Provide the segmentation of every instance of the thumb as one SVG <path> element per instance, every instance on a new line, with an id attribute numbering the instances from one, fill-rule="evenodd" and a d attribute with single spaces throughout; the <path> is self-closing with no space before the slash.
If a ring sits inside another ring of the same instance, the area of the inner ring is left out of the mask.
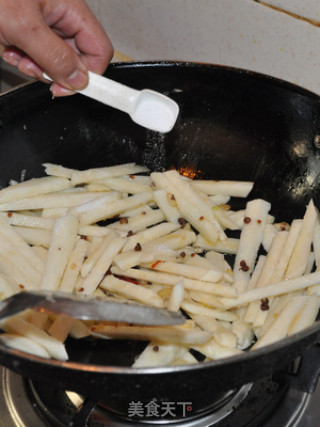
<path id="1" fill-rule="evenodd" d="M 88 70 L 81 58 L 65 41 L 56 34 L 43 22 L 27 34 L 25 34 L 23 40 L 20 40 L 16 45 L 28 55 L 54 82 L 67 89 L 72 90 L 77 90 L 82 89 L 88 84 Z"/>

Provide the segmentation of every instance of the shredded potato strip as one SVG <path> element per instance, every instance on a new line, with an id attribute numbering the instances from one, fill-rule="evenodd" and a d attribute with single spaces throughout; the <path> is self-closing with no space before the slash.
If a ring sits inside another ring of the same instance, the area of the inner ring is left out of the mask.
<path id="1" fill-rule="evenodd" d="M 44 163 L 43 165 L 45 169 L 45 173 L 48 175 L 50 175 L 60 177 L 67 178 L 71 179 L 72 174 L 77 171 L 74 169 L 72 169 L 64 167 L 63 166 L 50 163 Z"/>
<path id="2" fill-rule="evenodd" d="M 241 354 L 241 350 L 240 350 L 236 348 L 231 348 L 220 344 L 213 338 L 208 343 L 201 345 L 196 346 L 192 347 L 196 350 L 197 350 L 209 358 L 209 359 L 216 360 L 227 357 L 229 357 Z"/>
<path id="3" fill-rule="evenodd" d="M 77 229 L 78 223 L 77 218 L 71 215 L 67 215 L 56 220 L 52 236 L 52 240 L 49 249 L 41 284 L 41 289 L 56 290 L 58 289 L 69 257 L 73 249 L 77 235 Z"/>
<path id="4" fill-rule="evenodd" d="M 253 187 L 254 182 L 244 181 L 233 181 L 221 180 L 217 181 L 209 180 L 197 180 L 192 182 L 193 187 L 200 190 L 206 194 L 211 195 L 221 195 L 233 197 L 242 197 L 244 198 L 248 196 Z"/>
<path id="5" fill-rule="evenodd" d="M 96 182 L 99 183 L 103 184 L 110 190 L 118 191 L 119 192 L 123 193 L 136 194 L 148 191 L 152 191 L 151 184 L 147 185 L 140 183 L 135 182 L 134 180 L 130 180 L 123 178 L 110 178 L 100 182 L 101 181 Z"/>
<path id="6" fill-rule="evenodd" d="M 18 316 L 12 316 L 4 321 L 1 326 L 4 330 L 14 334 L 22 335 L 34 341 L 44 348 L 51 356 L 57 359 L 62 360 L 67 360 L 68 358 L 64 345 L 60 342 L 48 334 L 44 331 L 39 329 L 25 320 Z"/>
<path id="7" fill-rule="evenodd" d="M 16 262 L 11 260 L 10 258 L 5 255 L 0 255 L 0 269 L 1 273 L 9 277 L 18 287 L 19 285 L 19 290 L 34 290 L 38 288 L 39 284 L 35 283 L 34 280 L 30 279 L 26 273 L 19 268 L 17 268 Z"/>
<path id="8" fill-rule="evenodd" d="M 91 247 L 91 252 L 88 251 L 86 259 L 83 262 L 81 266 L 80 271 L 82 277 L 86 277 L 90 272 L 98 260 L 108 247 L 110 243 L 110 237 L 104 237 L 103 239 L 95 240 L 96 244 L 92 243 L 90 249 Z M 112 237 L 113 238 L 116 234 L 109 231 L 108 235 Z"/>
<path id="9" fill-rule="evenodd" d="M 158 295 L 151 291 L 147 288 L 137 285 L 128 282 L 128 281 L 117 278 L 112 275 L 109 275 L 101 282 L 100 287 L 112 293 L 116 293 L 131 299 L 154 306 L 162 308 L 163 306 L 163 301 Z"/>
<path id="10" fill-rule="evenodd" d="M 110 230 L 106 229 L 108 228 L 106 227 L 95 225 L 90 225 L 86 226 L 79 226 L 78 231 L 78 233 L 79 235 L 89 237 L 87 236 L 94 237 L 101 237 L 105 236 L 109 234 Z"/>
<path id="11" fill-rule="evenodd" d="M 226 308 L 233 308 L 238 306 L 242 306 L 252 301 L 259 300 L 273 296 L 277 296 L 291 292 L 302 290 L 310 286 L 320 283 L 320 272 L 315 272 L 293 279 L 289 279 L 273 284 L 267 285 L 267 286 L 246 291 L 242 293 L 235 299 L 231 299 L 221 298 L 220 301 Z"/>
<path id="12" fill-rule="evenodd" d="M 247 288 L 257 255 L 258 250 L 261 244 L 264 226 L 265 226 L 268 213 L 271 207 L 269 203 L 259 199 L 247 203 L 245 214 L 244 224 L 241 233 L 239 245 L 235 260 L 234 275 L 234 285 L 239 292 L 243 291 Z"/>
<path id="13" fill-rule="evenodd" d="M 315 257 L 315 261 L 317 270 L 319 270 L 320 268 L 320 221 L 319 218 L 316 224 L 313 239 L 313 245 Z"/>
<path id="14" fill-rule="evenodd" d="M 126 270 L 134 266 L 140 265 L 142 263 L 151 262 L 166 256 L 166 253 L 170 257 L 175 256 L 175 250 L 182 248 L 194 242 L 196 237 L 194 232 L 181 229 L 147 243 L 139 246 L 132 250 L 117 255 L 114 259 L 114 263 L 123 270 Z"/>
<path id="15" fill-rule="evenodd" d="M 48 329 L 48 333 L 49 335 L 62 343 L 65 341 L 70 332 L 75 321 L 76 320 L 68 316 L 60 315 L 61 316 L 56 316 L 54 320 Z"/>
<path id="16" fill-rule="evenodd" d="M 0 204 L 0 211 L 8 211 L 31 210 L 54 208 L 70 208 L 74 206 L 78 206 L 79 204 L 87 201 L 92 200 L 101 196 L 101 194 L 96 192 L 82 192 L 77 191 L 73 192 L 59 192 L 43 195 L 20 199 L 5 203 Z"/>
<path id="17" fill-rule="evenodd" d="M 0 342 L 11 348 L 38 356 L 43 358 L 50 359 L 51 357 L 50 353 L 42 346 L 33 339 L 27 338 L 26 336 L 22 336 L 19 331 L 17 334 L 11 333 L 4 333 L 0 334 Z M 37 329 L 40 330 L 42 329 Z"/>
<path id="18" fill-rule="evenodd" d="M 39 287 L 41 282 L 41 277 L 44 267 L 43 261 L 41 259 L 27 244 L 3 218 L 0 218 L 0 268 L 10 277 L 23 289 L 31 290 Z"/>
<path id="19" fill-rule="evenodd" d="M 134 235 L 129 237 L 123 248 L 123 252 L 125 252 L 134 249 L 138 243 L 142 245 L 155 239 L 157 239 L 170 234 L 180 228 L 180 224 L 168 223 L 163 223 L 150 227 L 142 231 L 138 232 Z"/>
<path id="20" fill-rule="evenodd" d="M 291 279 L 300 275 L 304 274 L 308 261 L 308 257 L 309 255 L 314 234 L 318 219 L 318 213 L 316 209 L 312 200 L 311 200 L 307 207 L 307 209 L 303 221 L 300 232 L 298 237 L 285 274 L 286 278 Z"/>
<path id="21" fill-rule="evenodd" d="M 208 361 L 236 355 L 254 344 L 252 349 L 258 348 L 302 330 L 314 323 L 320 307 L 320 273 L 319 216 L 312 199 L 308 205 L 303 219 L 295 219 L 291 224 L 275 223 L 270 213 L 271 204 L 261 198 L 248 201 L 245 209 L 234 211 L 227 204 L 230 197 L 247 197 L 253 186 L 253 182 L 192 180 L 173 170 L 144 176 L 148 168 L 131 163 L 79 171 L 46 162 L 44 166 L 48 176 L 19 183 L 0 190 L 0 299 L 5 298 L 24 289 L 44 289 L 81 293 L 95 297 L 128 303 L 136 302 L 174 311 L 183 310 L 190 318 L 184 325 L 166 327 L 138 326 L 121 323 L 84 321 L 27 310 L 2 322 L 1 327 L 6 332 L 0 335 L 0 341 L 10 347 L 36 354 L 41 357 L 68 360 L 64 342 L 68 335 L 79 339 L 91 335 L 98 338 L 146 340 L 150 342 L 133 364 L 138 367 L 198 362 L 189 349 L 200 351 Z M 225 254 L 236 255 L 233 270 L 228 263 Z M 240 230 L 240 238 L 229 237 L 229 230 Z M 261 244 L 267 255 L 260 255 Z"/>
<path id="22" fill-rule="evenodd" d="M 114 201 L 110 203 L 109 200 L 105 201 L 102 205 L 98 207 L 94 206 L 79 215 L 79 220 L 81 225 L 85 225 L 94 223 L 99 221 L 108 219 L 120 214 L 127 209 L 131 209 L 149 202 L 153 200 L 153 193 L 150 191 L 141 193 L 128 197 L 124 199 Z"/>
<path id="23" fill-rule="evenodd" d="M 135 367 L 143 367 L 160 366 L 169 365 L 178 357 L 181 347 L 177 345 L 165 343 L 158 344 L 160 343 L 151 342 L 145 349 L 137 358 L 132 366 Z"/>
<path id="24" fill-rule="evenodd" d="M 19 236 L 23 238 L 24 241 L 30 245 L 35 246 L 41 246 L 48 249 L 51 243 L 52 236 L 52 232 L 47 230 L 39 229 L 33 229 L 29 227 L 16 227 L 15 230 Z"/>
<path id="25" fill-rule="evenodd" d="M 124 222 L 119 221 L 109 225 L 106 227 L 109 228 L 116 229 L 122 232 L 126 232 L 126 234 L 130 232 L 135 233 L 145 230 L 147 226 L 148 227 L 156 224 L 162 222 L 165 218 L 163 214 L 160 209 L 154 209 L 156 210 L 146 211 L 144 210 L 136 215 L 128 218 L 127 221 L 122 221 Z"/>
<path id="26" fill-rule="evenodd" d="M 176 285 L 174 285 L 168 302 L 167 307 L 168 310 L 177 312 L 181 308 L 181 304 L 184 299 L 185 295 L 184 286 L 184 282 L 182 278 Z"/>
<path id="27" fill-rule="evenodd" d="M 275 260 L 274 265 L 273 271 L 268 283 L 275 283 L 283 279 L 286 270 L 293 250 L 295 246 L 302 224 L 302 220 L 294 220 L 292 223 L 286 240 L 279 255 L 278 260 Z M 254 320 L 254 327 L 261 326 L 263 325 L 267 317 L 267 311 L 259 310 Z M 271 307 L 273 303 L 274 298 L 270 296 L 269 301 L 269 307 Z M 281 233 L 287 233 L 282 231 Z"/>
<path id="28" fill-rule="evenodd" d="M 288 334 L 290 335 L 299 332 L 304 329 L 313 324 L 317 317 L 320 307 L 320 298 L 316 296 L 313 296 L 308 298 L 300 311 L 294 318 L 289 327 Z"/>
<path id="29" fill-rule="evenodd" d="M 237 344 L 237 335 L 214 318 L 204 315 L 193 315 L 193 319 L 203 330 L 214 333 L 214 338 L 220 345 L 232 348 L 236 348 Z"/>
<path id="30" fill-rule="evenodd" d="M 82 289 L 83 293 L 91 296 L 96 289 L 111 265 L 113 259 L 119 252 L 123 246 L 125 242 L 125 238 L 118 237 L 116 233 L 110 233 L 106 238 L 108 243 L 105 249 L 97 260 L 95 264 L 90 272 L 85 278 L 83 282 Z"/>
<path id="31" fill-rule="evenodd" d="M 172 262 L 160 262 L 153 264 L 142 265 L 143 267 L 150 268 L 159 271 L 180 275 L 189 278 L 206 282 L 210 282 L 215 283 L 220 281 L 223 276 L 222 272 L 213 268 L 211 269 L 206 269 L 199 267 Z"/>
<path id="32" fill-rule="evenodd" d="M 0 204 L 28 197 L 33 197 L 38 195 L 68 189 L 71 185 L 70 180 L 64 178 L 52 177 L 43 177 L 41 178 L 34 178 L 5 188 L 0 191 Z"/>
<path id="33" fill-rule="evenodd" d="M 8 242 L 2 241 L 0 247 L 0 252 L 1 264 L 6 263 L 5 272 L 7 267 L 12 275 L 18 282 L 22 289 L 35 289 L 39 287 L 41 282 L 41 273 L 33 267 L 31 263 L 26 260 L 16 248 L 11 246 L 7 244 Z"/>
<path id="34" fill-rule="evenodd" d="M 79 239 L 75 244 L 75 246 L 70 255 L 59 287 L 59 291 L 66 292 L 73 292 L 75 288 L 76 283 L 79 273 L 87 252 L 89 244 L 87 240 Z"/>
<path id="35" fill-rule="evenodd" d="M 83 171 L 74 170 L 71 176 L 71 181 L 73 185 L 76 185 L 104 179 L 112 178 L 120 176 L 146 172 L 149 170 L 145 167 L 137 165 L 133 163 L 119 165 L 106 167 L 92 169 L 88 169 Z"/>
<path id="36" fill-rule="evenodd" d="M 173 195 L 172 195 L 168 193 L 163 189 L 159 189 L 159 190 L 154 191 L 154 198 L 157 204 L 163 213 L 167 221 L 174 223 L 178 223 L 178 221 L 181 215 L 178 209 L 177 210 L 177 205 Z"/>
<path id="37" fill-rule="evenodd" d="M 165 189 L 168 193 L 173 195 L 182 218 L 185 218 L 198 232 L 204 236 L 211 242 L 217 241 L 218 239 L 223 240 L 226 238 L 220 225 L 214 218 L 209 206 L 191 189 L 189 183 L 180 177 L 180 175 L 175 173 L 170 173 L 176 171 L 172 171 L 161 174 L 159 173 L 152 173 L 151 176 L 154 183 L 160 188 Z"/>
<path id="38" fill-rule="evenodd" d="M 286 305 L 277 318 L 272 324 L 272 327 L 267 330 L 259 339 L 254 346 L 255 350 L 256 349 L 262 346 L 270 344 L 280 339 L 282 339 L 286 336 L 291 323 L 292 323 L 299 312 L 310 297 L 306 296 L 298 296 L 292 298 Z"/>
<path id="39" fill-rule="evenodd" d="M 195 303 L 197 302 L 187 301 L 182 301 L 181 306 L 187 313 L 204 315 L 210 317 L 217 319 L 231 322 L 235 320 L 239 317 L 238 316 L 237 314 L 230 311 L 227 311 L 219 310 L 203 306 L 203 304 Z"/>
<path id="40" fill-rule="evenodd" d="M 8 223 L 11 225 L 26 227 L 34 228 L 38 228 L 48 230 L 52 230 L 54 225 L 54 220 L 51 218 L 44 218 L 39 216 L 31 215 L 23 215 L 18 213 L 10 212 L 9 214 L 5 213 L 1 213 L 1 217 L 2 216 L 7 219 Z"/>
<path id="41" fill-rule="evenodd" d="M 319 271 L 320 269 L 320 221 L 318 220 L 315 228 L 315 232 L 313 238 L 313 247 L 314 251 L 315 261 L 316 270 Z M 315 294 L 320 295 L 320 284 L 311 287 L 307 289 L 307 295 L 311 295 Z"/>
<path id="42" fill-rule="evenodd" d="M 111 268 L 111 272 L 116 275 L 120 275 L 131 278 L 148 282 L 159 283 L 164 285 L 173 286 L 179 282 L 183 277 L 172 274 L 165 273 L 161 273 L 154 271 L 143 269 L 133 269 L 123 270 L 113 266 Z M 193 290 L 215 295 L 227 297 L 234 297 L 236 294 L 236 290 L 232 287 L 228 285 L 219 284 L 204 282 L 197 280 L 188 279 L 184 278 L 184 285 L 185 289 Z M 221 307 L 225 307 L 224 303 L 220 303 Z"/>
<path id="43" fill-rule="evenodd" d="M 287 230 L 278 232 L 273 241 L 269 252 L 267 256 L 262 270 L 256 284 L 256 287 L 262 287 L 267 285 L 271 283 L 271 279 L 273 276 L 275 266 L 280 257 L 287 239 L 288 235 Z M 260 301 L 255 301 L 250 303 L 245 314 L 244 319 L 247 322 L 254 323 L 260 309 Z M 281 281 L 281 277 L 277 279 Z"/>
<path id="44" fill-rule="evenodd" d="M 92 200 L 89 200 L 82 203 L 81 204 L 74 207 L 69 210 L 69 214 L 74 215 L 79 215 L 83 213 L 97 209 L 101 209 L 106 205 L 111 202 L 121 199 L 122 197 L 121 193 L 113 191 L 98 197 Z"/>
<path id="45" fill-rule="evenodd" d="M 19 235 L 16 231 L 16 229 L 9 225 L 9 224 L 4 217 L 0 217 L 0 232 L 1 244 L 6 244 L 10 246 L 15 248 L 20 254 L 23 257 L 36 269 L 40 272 L 42 272 L 44 267 L 42 260 L 34 253 L 32 249 Z"/>
<path id="46" fill-rule="evenodd" d="M 9 276 L 5 276 L 4 274 L 0 274 L 0 298 L 2 299 L 1 297 L 7 298 L 17 293 L 21 290 L 18 285 L 13 279 L 13 278 Z"/>
<path id="47" fill-rule="evenodd" d="M 221 241 L 217 241 L 213 243 L 205 238 L 201 235 L 197 235 L 195 246 L 197 246 L 205 250 L 212 250 L 225 254 L 231 254 L 235 255 L 238 251 L 239 245 L 240 240 L 236 238 L 228 238 L 225 240 Z"/>

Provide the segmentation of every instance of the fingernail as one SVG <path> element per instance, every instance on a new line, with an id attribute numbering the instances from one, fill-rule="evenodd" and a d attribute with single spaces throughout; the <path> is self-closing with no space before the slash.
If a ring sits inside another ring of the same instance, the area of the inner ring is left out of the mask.
<path id="1" fill-rule="evenodd" d="M 19 64 L 19 71 L 20 71 L 28 76 L 35 78 L 38 78 L 40 73 L 41 76 L 41 71 L 39 71 L 39 69 L 37 65 L 28 60 L 22 59 Z"/>
<path id="2" fill-rule="evenodd" d="M 58 97 L 67 96 L 75 94 L 75 92 L 68 89 L 66 89 L 56 84 L 52 84 L 50 88 L 50 90 L 52 93 L 53 97 Z"/>
<path id="3" fill-rule="evenodd" d="M 77 70 L 74 72 L 67 78 L 66 83 L 67 83 L 69 88 L 77 90 L 82 89 L 88 84 L 88 73 L 81 70 Z"/>
<path id="4" fill-rule="evenodd" d="M 21 55 L 19 55 L 16 53 L 10 50 L 7 50 L 5 49 L 2 56 L 3 60 L 7 63 L 13 66 L 17 67 L 21 58 Z"/>

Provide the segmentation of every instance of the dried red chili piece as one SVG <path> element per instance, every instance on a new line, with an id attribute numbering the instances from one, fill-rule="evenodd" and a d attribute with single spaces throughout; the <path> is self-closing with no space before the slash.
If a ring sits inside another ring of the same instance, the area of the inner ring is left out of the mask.
<path id="1" fill-rule="evenodd" d="M 154 269 L 155 267 L 161 263 L 163 262 L 160 260 L 158 260 L 152 264 L 151 268 Z"/>
<path id="2" fill-rule="evenodd" d="M 249 217 L 244 217 L 244 221 L 243 219 L 244 223 L 246 223 L 247 224 L 251 222 L 251 218 Z"/>
<path id="3" fill-rule="evenodd" d="M 130 237 L 134 234 L 132 230 L 131 230 L 127 233 L 127 237 Z"/>
<path id="4" fill-rule="evenodd" d="M 186 254 L 183 250 L 180 254 L 180 255 L 182 258 L 186 257 Z"/>
<path id="5" fill-rule="evenodd" d="M 184 218 L 180 217 L 179 219 L 178 217 L 178 222 L 183 228 L 187 223 L 187 222 Z"/>
<path id="6" fill-rule="evenodd" d="M 259 219 L 258 218 L 256 222 L 259 224 L 261 224 L 263 222 Z"/>
<path id="7" fill-rule="evenodd" d="M 121 223 L 119 224 L 128 224 L 128 218 L 126 217 L 122 217 L 119 222 Z"/>
<path id="8" fill-rule="evenodd" d="M 131 278 L 130 278 L 126 276 L 119 275 L 115 276 L 117 277 L 121 280 L 123 280 L 130 283 L 137 285 L 141 284 L 140 283 L 138 280 Z"/>
<path id="9" fill-rule="evenodd" d="M 134 250 L 137 251 L 141 251 L 142 249 L 142 247 L 140 243 L 138 242 L 135 247 Z"/>
<path id="10" fill-rule="evenodd" d="M 153 346 L 153 351 L 158 352 L 159 350 L 159 346 Z"/>
<path id="11" fill-rule="evenodd" d="M 200 216 L 199 219 L 201 221 L 203 221 L 205 219 L 204 216 Z"/>
<path id="12" fill-rule="evenodd" d="M 240 270 L 245 271 L 245 272 L 249 270 L 249 266 L 247 265 L 245 260 L 241 260 L 240 263 Z"/>
<path id="13" fill-rule="evenodd" d="M 8 212 L 7 216 L 10 218 L 14 215 L 13 214 L 12 212 Z"/>
<path id="14" fill-rule="evenodd" d="M 284 231 L 288 230 L 288 224 L 286 222 L 282 222 L 280 225 L 280 231 Z"/>
<path id="15" fill-rule="evenodd" d="M 266 311 L 270 309 L 269 304 L 269 300 L 268 298 L 264 298 L 262 299 L 261 300 L 260 308 L 262 311 Z"/>

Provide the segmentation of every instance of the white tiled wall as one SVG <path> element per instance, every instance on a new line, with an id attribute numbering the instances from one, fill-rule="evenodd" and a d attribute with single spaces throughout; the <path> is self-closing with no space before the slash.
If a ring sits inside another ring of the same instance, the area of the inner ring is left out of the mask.
<path id="1" fill-rule="evenodd" d="M 223 64 L 252 70 L 275 76 L 300 85 L 320 94 L 320 0 L 134 0 L 86 0 L 107 31 L 116 50 L 115 60 L 155 60 L 160 59 L 194 61 Z M 2 89 L 20 82 L 22 77 L 12 74 L 10 68 L 6 67 L 3 74 L 5 81 Z M 276 6 L 284 11 L 277 10 L 269 6 Z M 307 18 L 301 20 L 297 16 Z"/>
<path id="2" fill-rule="evenodd" d="M 291 13 L 311 20 L 320 23 L 320 4 L 319 0 L 261 0 L 261 2 L 271 5 L 283 10 Z"/>
<path id="3" fill-rule="evenodd" d="M 252 0 L 88 0 L 89 4 L 101 21 L 109 34 L 117 51 L 136 60 L 168 59 L 207 62 L 230 65 L 257 71 L 279 77 L 305 87 L 320 94 L 320 27 Z M 294 13 L 315 18 L 320 14 L 320 0 L 266 0 L 265 3 L 272 3 Z"/>

